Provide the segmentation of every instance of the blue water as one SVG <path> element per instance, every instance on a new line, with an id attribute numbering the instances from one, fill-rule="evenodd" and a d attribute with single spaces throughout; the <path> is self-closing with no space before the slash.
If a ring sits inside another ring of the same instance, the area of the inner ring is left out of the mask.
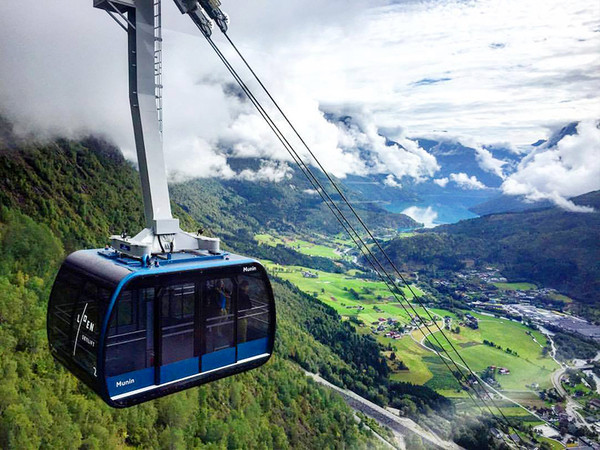
<path id="1" fill-rule="evenodd" d="M 484 200 L 479 196 L 452 196 L 441 194 L 433 194 L 431 195 L 422 195 L 420 201 L 410 202 L 403 201 L 399 202 L 392 202 L 384 206 L 386 210 L 396 213 L 401 213 L 408 208 L 413 207 L 419 208 L 416 214 L 409 214 L 411 217 L 419 222 L 428 222 L 423 219 L 429 219 L 430 223 L 426 223 L 426 226 L 431 226 L 455 223 L 461 220 L 469 219 L 478 217 L 478 215 L 468 210 L 468 208 L 480 203 Z M 429 212 L 434 214 L 426 214 L 427 207 L 432 209 Z M 435 213 L 435 218 L 432 217 Z"/>

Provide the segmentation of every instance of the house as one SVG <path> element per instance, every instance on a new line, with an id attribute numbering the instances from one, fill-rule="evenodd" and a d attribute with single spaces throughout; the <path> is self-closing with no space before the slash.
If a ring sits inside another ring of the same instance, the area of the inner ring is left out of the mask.
<path id="1" fill-rule="evenodd" d="M 314 273 L 309 271 L 303 271 L 302 274 L 303 277 L 306 278 L 318 278 L 318 273 Z"/>
<path id="2" fill-rule="evenodd" d="M 497 428 L 493 427 L 490 430 L 490 432 L 494 438 L 498 439 L 502 438 L 502 434 Z"/>
<path id="3" fill-rule="evenodd" d="M 600 399 L 598 398 L 592 398 L 588 403 L 588 407 L 591 409 L 596 410 L 600 409 Z"/>

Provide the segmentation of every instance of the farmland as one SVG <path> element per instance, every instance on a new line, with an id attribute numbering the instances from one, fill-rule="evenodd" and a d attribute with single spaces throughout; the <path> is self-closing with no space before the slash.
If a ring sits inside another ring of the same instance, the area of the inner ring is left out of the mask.
<path id="1" fill-rule="evenodd" d="M 343 250 L 351 247 L 349 242 L 340 238 L 336 238 L 332 241 L 336 244 L 336 248 L 331 247 L 320 243 L 310 242 L 306 240 L 295 238 L 277 237 L 267 233 L 254 235 L 254 238 L 259 244 L 272 246 L 283 245 L 293 249 L 302 254 L 310 256 L 316 256 L 328 258 L 334 260 L 338 260 L 346 258 L 342 253 Z"/>
<path id="2" fill-rule="evenodd" d="M 461 389 L 446 365 L 439 357 L 422 345 L 439 348 L 439 342 L 456 359 L 456 354 L 430 320 L 429 327 L 433 336 L 424 328 L 419 328 L 411 319 L 416 313 L 425 319 L 431 314 L 439 328 L 444 328 L 444 317 L 448 322 L 448 329 L 443 332 L 472 369 L 480 374 L 489 366 L 501 367 L 509 370 L 509 374 L 494 374 L 499 389 L 527 404 L 534 404 L 538 401 L 536 391 L 530 386 L 537 382 L 537 390 L 551 387 L 550 374 L 559 367 L 551 358 L 542 354 L 542 348 L 548 344 L 544 335 L 521 324 L 510 320 L 465 310 L 451 312 L 445 309 L 429 308 L 426 312 L 413 297 L 413 292 L 420 297 L 425 293 L 412 284 L 412 293 L 407 287 L 401 288 L 409 303 L 403 303 L 401 298 L 394 298 L 383 282 L 360 278 L 360 271 L 354 270 L 343 273 L 332 273 L 299 266 L 282 266 L 268 262 L 266 266 L 270 273 L 294 284 L 301 290 L 335 309 L 343 320 L 353 320 L 359 333 L 372 335 L 385 349 L 393 380 L 425 385 L 451 398 L 464 399 L 467 394 Z M 336 259 L 340 257 L 333 248 L 300 240 L 295 240 L 284 243 L 298 251 L 311 249 L 312 253 Z M 534 289 L 535 285 L 524 283 L 499 283 L 498 289 L 523 290 Z M 478 320 L 478 329 L 468 328 L 464 316 L 468 313 Z M 518 408 L 508 411 L 513 417 L 521 414 Z M 276 238 L 270 238 L 269 242 L 276 242 Z"/>
<path id="3" fill-rule="evenodd" d="M 516 290 L 520 290 L 524 291 L 533 290 L 537 288 L 536 284 L 522 282 L 518 283 L 498 282 L 492 284 L 501 290 L 510 290 L 508 291 Z"/>

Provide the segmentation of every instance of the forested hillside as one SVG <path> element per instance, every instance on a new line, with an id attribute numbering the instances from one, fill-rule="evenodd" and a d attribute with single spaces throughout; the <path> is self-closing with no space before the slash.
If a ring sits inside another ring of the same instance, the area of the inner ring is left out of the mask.
<path id="1" fill-rule="evenodd" d="M 246 234 L 254 232 L 257 226 L 282 232 L 291 232 L 308 231 L 329 234 L 337 234 L 343 230 L 318 195 L 302 174 L 292 171 L 289 179 L 279 182 L 202 179 L 198 179 L 172 185 L 170 189 L 173 200 L 207 229 L 219 234 L 226 241 L 246 240 Z M 357 204 L 357 210 L 371 228 L 377 230 L 410 228 L 419 227 L 418 223 L 406 215 L 390 213 L 372 203 L 365 202 Z M 336 200 L 339 196 L 332 190 L 327 192 Z M 346 192 L 347 197 L 357 195 Z"/>
<path id="2" fill-rule="evenodd" d="M 135 171 L 116 150 L 99 141 L 89 140 L 82 143 L 63 141 L 29 145 L 18 150 L 4 144 L 0 152 L 0 178 L 3 184 L 0 223 L 0 241 L 3 255 L 0 268 L 0 448 L 114 448 L 130 445 L 146 448 L 179 448 L 212 445 L 216 448 L 300 448 L 371 447 L 374 443 L 365 427 L 357 425 L 349 408 L 337 397 L 309 381 L 295 364 L 288 360 L 290 336 L 294 336 L 296 359 L 309 365 L 308 354 L 319 354 L 322 361 L 340 364 L 337 358 L 302 329 L 285 317 L 280 317 L 276 355 L 270 363 L 258 370 L 125 410 L 111 410 L 84 386 L 54 362 L 47 349 L 45 315 L 47 300 L 54 276 L 67 248 L 102 245 L 108 234 L 122 228 L 136 231 L 143 223 Z M 189 226 L 198 226 L 180 210 L 178 216 Z M 285 296 L 277 296 L 281 306 Z"/>
<path id="3" fill-rule="evenodd" d="M 288 283 L 273 279 L 278 311 L 278 325 L 275 356 L 266 367 L 126 410 L 112 410 L 54 361 L 47 350 L 45 312 L 51 284 L 64 255 L 73 249 L 105 245 L 108 235 L 126 230 L 132 233 L 144 226 L 137 172 L 118 150 L 102 140 L 89 138 L 80 142 L 60 140 L 46 142 L 18 141 L 4 122 L 0 136 L 0 182 L 1 186 L 0 245 L 3 255 L 0 265 L 0 420 L 0 447 L 7 448 L 67 447 L 72 448 L 114 448 L 126 445 L 148 448 L 176 448 L 210 446 L 214 448 L 358 448 L 376 445 L 368 429 L 356 422 L 350 409 L 337 397 L 307 379 L 301 369 L 318 372 L 337 385 L 348 388 L 382 405 L 391 405 L 447 437 L 461 440 L 470 437 L 470 430 L 454 412 L 452 403 L 427 388 L 416 390 L 410 385 L 390 382 L 389 371 L 378 344 L 371 337 L 358 335 L 349 323 L 342 323 L 336 312 Z M 264 225 L 241 208 L 227 221 L 227 208 L 245 200 L 217 182 L 207 180 L 204 185 L 214 187 L 213 203 L 173 206 L 184 227 L 192 230 L 212 225 L 213 234 L 224 233 L 256 257 L 248 237 Z M 183 208 L 210 219 L 204 223 L 197 223 Z M 238 233 L 235 216 L 243 220 L 248 232 Z M 312 258 L 292 251 L 286 258 Z M 460 422 L 464 425 L 453 429 L 450 424 Z M 314 257 L 310 264 L 323 262 Z"/>
<path id="4" fill-rule="evenodd" d="M 600 296 L 600 265 L 598 257 L 600 253 L 600 190 L 574 198 L 576 204 L 593 207 L 595 212 L 585 213 L 569 212 L 557 207 L 516 213 L 496 214 L 460 222 L 456 224 L 440 226 L 407 239 L 398 239 L 387 244 L 386 251 L 401 264 L 414 267 L 426 266 L 444 269 L 457 269 L 463 266 L 464 260 L 470 259 L 480 264 L 491 263 L 501 268 L 503 274 L 512 281 L 531 281 L 547 287 L 552 287 L 581 302 L 597 307 Z"/>

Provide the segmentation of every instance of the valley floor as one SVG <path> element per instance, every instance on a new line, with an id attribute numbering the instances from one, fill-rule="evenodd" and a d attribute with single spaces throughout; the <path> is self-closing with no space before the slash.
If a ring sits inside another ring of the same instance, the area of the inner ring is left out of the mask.
<path id="1" fill-rule="evenodd" d="M 448 309 L 430 307 L 426 310 L 415 301 L 413 293 L 420 297 L 427 295 L 425 286 L 416 276 L 411 279 L 411 289 L 402 288 L 408 303 L 391 295 L 385 284 L 358 270 L 335 273 L 298 266 L 285 266 L 266 261 L 266 267 L 272 275 L 291 282 L 303 291 L 335 309 L 342 319 L 352 321 L 359 333 L 371 335 L 384 347 L 392 379 L 430 387 L 455 402 L 457 409 L 474 411 L 475 407 L 464 389 L 458 383 L 437 353 L 442 354 L 454 371 L 467 370 L 455 351 L 459 352 L 465 363 L 483 379 L 498 406 L 509 420 L 534 427 L 541 425 L 552 418 L 542 418 L 538 411 L 553 409 L 553 402 L 540 399 L 540 392 L 554 388 L 560 365 L 547 350 L 553 345 L 546 335 L 520 322 L 483 311 L 477 312 L 463 307 Z M 350 261 L 352 250 L 349 242 L 339 239 L 329 244 L 320 240 L 281 238 L 268 235 L 260 235 L 255 238 L 263 245 L 283 244 L 305 254 L 330 258 L 334 261 L 346 260 Z M 509 283 L 501 281 L 494 284 L 501 292 L 536 290 L 536 286 L 528 283 Z M 446 355 L 457 361 L 458 367 L 454 366 Z M 444 341 L 441 329 L 449 341 Z"/>

